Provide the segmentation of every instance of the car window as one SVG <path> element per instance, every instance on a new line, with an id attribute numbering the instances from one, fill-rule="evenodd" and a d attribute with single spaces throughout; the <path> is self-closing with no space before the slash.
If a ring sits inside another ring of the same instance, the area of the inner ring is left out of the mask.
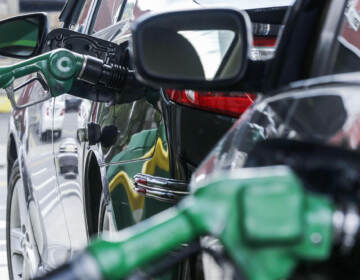
<path id="1" fill-rule="evenodd" d="M 82 8 L 77 22 L 76 25 L 71 26 L 70 29 L 75 30 L 81 32 L 83 31 L 84 24 L 86 24 L 86 20 L 88 16 L 93 0 L 86 0 Z"/>
<path id="2" fill-rule="evenodd" d="M 360 0 L 350 0 L 347 5 L 347 6 L 343 15 L 343 19 L 342 26 L 338 38 L 338 46 L 335 58 L 335 65 L 333 73 L 344 73 L 351 72 L 360 71 Z"/>
<path id="3" fill-rule="evenodd" d="M 95 33 L 113 24 L 117 21 L 120 10 L 124 0 L 102 0 L 97 8 L 96 17 L 91 33 Z"/>
<path id="4" fill-rule="evenodd" d="M 129 19 L 133 17 L 133 12 L 135 5 L 136 0 L 129 0 L 127 1 L 121 16 L 121 20 L 124 20 Z"/>

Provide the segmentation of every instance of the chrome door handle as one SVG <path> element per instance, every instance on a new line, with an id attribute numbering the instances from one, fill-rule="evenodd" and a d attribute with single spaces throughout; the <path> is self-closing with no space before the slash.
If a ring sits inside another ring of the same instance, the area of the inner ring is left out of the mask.
<path id="1" fill-rule="evenodd" d="M 188 183 L 184 181 L 153 176 L 139 173 L 134 176 L 134 190 L 138 193 L 144 196 L 153 198 L 162 201 L 175 203 L 181 199 L 185 196 L 189 194 L 189 190 Z"/>

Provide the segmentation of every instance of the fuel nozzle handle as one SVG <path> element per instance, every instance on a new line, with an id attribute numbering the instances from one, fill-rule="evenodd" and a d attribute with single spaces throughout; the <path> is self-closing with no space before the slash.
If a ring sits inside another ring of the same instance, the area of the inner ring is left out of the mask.
<path id="1" fill-rule="evenodd" d="M 71 90 L 74 80 L 78 79 L 94 85 L 100 84 L 106 87 L 117 89 L 121 87 L 126 77 L 127 69 L 118 65 L 110 65 L 106 64 L 101 60 L 93 57 L 80 54 L 64 49 L 57 49 L 24 61 L 11 65 L 0 67 L 0 88 L 6 89 L 12 85 L 14 80 L 34 73 L 40 73 L 49 87 L 50 93 L 53 97 L 67 93 Z"/>
<path id="2" fill-rule="evenodd" d="M 216 177 L 206 185 L 200 186 L 194 194 L 187 197 L 175 207 L 150 218 L 146 221 L 120 232 L 110 241 L 100 239 L 90 244 L 81 256 L 70 267 L 74 274 L 78 271 L 88 270 L 85 260 L 91 260 L 93 272 L 87 279 L 122 279 L 142 267 L 154 263 L 171 252 L 182 244 L 190 242 L 205 235 L 213 236 L 219 239 L 229 257 L 246 278 L 250 280 L 265 280 L 288 279 L 301 260 L 314 261 L 321 261 L 329 258 L 333 244 L 333 225 L 334 206 L 331 200 L 323 196 L 307 192 L 298 177 L 287 167 L 268 167 L 237 170 Z M 82 280 L 81 275 L 70 279 Z M 58 278 L 43 278 L 54 280 Z"/>
<path id="3" fill-rule="evenodd" d="M 14 80 L 34 73 L 41 73 L 41 74 L 48 85 L 52 96 L 57 96 L 70 90 L 74 79 L 78 77 L 84 64 L 85 58 L 84 56 L 64 49 L 59 49 L 38 56 L 15 64 L 0 67 L 0 88 L 6 89 L 13 84 Z"/>

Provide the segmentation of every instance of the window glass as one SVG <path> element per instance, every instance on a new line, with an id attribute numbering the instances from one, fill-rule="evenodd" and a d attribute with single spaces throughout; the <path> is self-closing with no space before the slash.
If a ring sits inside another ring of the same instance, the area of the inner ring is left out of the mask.
<path id="1" fill-rule="evenodd" d="M 85 22 L 87 18 L 93 0 L 87 0 L 83 6 L 83 7 L 81 11 L 79 18 L 76 25 L 71 28 L 71 29 L 80 31 L 81 33 L 80 27 L 85 24 Z"/>
<path id="2" fill-rule="evenodd" d="M 335 62 L 334 73 L 342 73 L 360 71 L 360 0 L 350 0 L 348 3 L 344 13 L 343 21 L 338 38 L 338 50 L 336 55 Z"/>
<path id="3" fill-rule="evenodd" d="M 125 20 L 133 17 L 133 8 L 134 10 L 136 0 L 128 0 L 126 4 L 123 12 L 122 13 L 121 20 Z"/>
<path id="4" fill-rule="evenodd" d="M 93 28 L 92 33 L 93 33 L 97 32 L 113 24 L 117 21 L 117 19 L 121 6 L 124 1 L 125 0 L 102 0 L 98 9 L 96 19 Z"/>

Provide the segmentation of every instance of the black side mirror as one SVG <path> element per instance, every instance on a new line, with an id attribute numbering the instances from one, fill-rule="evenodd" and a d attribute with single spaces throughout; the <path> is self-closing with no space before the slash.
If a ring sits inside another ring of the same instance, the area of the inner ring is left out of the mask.
<path id="1" fill-rule="evenodd" d="M 8 57 L 11 57 L 23 59 L 32 57 L 40 54 L 42 47 L 44 41 L 49 29 L 48 19 L 45 13 L 35 13 L 15 17 L 0 21 L 0 55 Z"/>
<path id="2" fill-rule="evenodd" d="M 205 89 L 215 89 L 233 85 L 243 78 L 247 65 L 249 51 L 252 44 L 251 22 L 245 12 L 229 9 L 197 9 L 163 13 L 143 17 L 132 26 L 132 54 L 138 77 L 142 81 L 153 86 L 159 87 Z"/>

